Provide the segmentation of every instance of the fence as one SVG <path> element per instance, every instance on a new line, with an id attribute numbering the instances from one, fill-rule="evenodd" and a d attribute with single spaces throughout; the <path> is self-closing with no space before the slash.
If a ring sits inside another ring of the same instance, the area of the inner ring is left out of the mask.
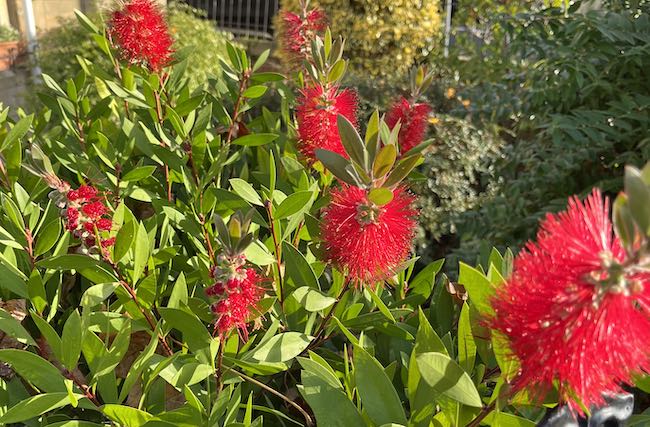
<path id="1" fill-rule="evenodd" d="M 273 18 L 279 9 L 279 0 L 182 0 L 187 4 L 197 9 L 205 11 L 208 19 L 215 21 L 218 28 L 231 32 L 237 36 L 242 37 L 256 39 L 272 39 L 273 35 Z"/>

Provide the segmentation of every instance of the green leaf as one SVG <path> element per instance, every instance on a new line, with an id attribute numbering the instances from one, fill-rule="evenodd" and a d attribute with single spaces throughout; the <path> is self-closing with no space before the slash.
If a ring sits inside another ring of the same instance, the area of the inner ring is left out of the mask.
<path id="1" fill-rule="evenodd" d="M 47 393 L 34 396 L 24 400 L 11 407 L 5 414 L 0 417 L 0 423 L 6 424 L 17 423 L 31 419 L 50 411 L 70 404 L 70 397 L 67 392 L 58 392 L 56 393 Z M 79 394 L 73 394 L 77 399 L 81 399 L 86 396 Z"/>
<path id="2" fill-rule="evenodd" d="M 369 418 L 377 425 L 381 425 L 389 423 L 397 423 L 406 425 L 407 421 L 402 404 L 396 390 L 379 362 L 361 347 L 355 345 L 354 352 L 354 377 L 362 405 Z"/>
<path id="3" fill-rule="evenodd" d="M 274 219 L 284 219 L 298 212 L 307 206 L 314 194 L 312 191 L 299 191 L 289 195 L 286 199 L 282 201 L 274 213 Z"/>
<path id="4" fill-rule="evenodd" d="M 515 415 L 502 412 L 491 412 L 484 420 L 487 424 L 492 426 L 507 427 L 534 427 L 538 424 L 532 421 Z"/>
<path id="5" fill-rule="evenodd" d="M 390 187 L 395 186 L 408 176 L 422 158 L 419 154 L 414 156 L 411 156 L 401 159 L 390 174 L 383 186 Z"/>
<path id="6" fill-rule="evenodd" d="M 350 162 L 345 158 L 337 153 L 328 150 L 316 149 L 315 152 L 316 157 L 322 162 L 324 166 L 336 176 L 340 180 L 346 183 L 354 186 L 358 186 L 360 182 L 358 175 L 351 166 Z"/>
<path id="7" fill-rule="evenodd" d="M 80 11 L 76 9 L 75 8 L 74 12 L 79 23 L 87 30 L 92 33 L 99 34 L 99 30 L 97 26 L 85 15 Z"/>
<path id="8" fill-rule="evenodd" d="M 154 416 L 144 411 L 134 408 L 126 406 L 111 404 L 107 404 L 102 407 L 101 410 L 108 418 L 124 426 L 133 427 L 142 427 L 150 420 L 154 418 Z"/>
<path id="9" fill-rule="evenodd" d="M 139 223 L 134 246 L 134 259 L 132 275 L 132 279 L 134 283 L 137 283 L 144 270 L 150 255 L 150 243 L 147 231 L 143 223 Z"/>
<path id="10" fill-rule="evenodd" d="M 622 193 L 618 195 L 613 204 L 613 220 L 616 233 L 625 247 L 629 249 L 632 247 L 635 235 L 635 224 L 629 208 L 627 195 Z"/>
<path id="11" fill-rule="evenodd" d="M 157 168 L 156 166 L 151 165 L 149 166 L 145 166 L 137 167 L 133 169 L 128 172 L 122 177 L 122 181 L 128 182 L 131 181 L 140 181 L 150 176 L 154 173 Z"/>
<path id="12" fill-rule="evenodd" d="M 291 280 L 296 287 L 305 286 L 316 289 L 319 289 L 318 280 L 314 271 L 302 253 L 289 243 L 287 242 L 283 242 L 282 249 L 283 249 L 285 264 L 285 278 Z"/>
<path id="13" fill-rule="evenodd" d="M 435 352 L 429 352 L 416 355 L 417 365 L 423 380 L 431 387 L 438 392 L 445 395 L 458 402 L 473 407 L 482 407 L 482 402 L 479 394 L 473 382 L 467 373 L 454 361 L 444 354 Z"/>
<path id="14" fill-rule="evenodd" d="M 254 85 L 256 86 L 251 86 L 246 89 L 242 94 L 242 96 L 248 98 L 253 99 L 258 98 L 264 95 L 266 92 L 268 88 L 266 86 L 258 85 Z M 244 145 L 246 144 L 241 144 Z"/>
<path id="15" fill-rule="evenodd" d="M 232 140 L 232 144 L 244 146 L 259 146 L 267 144 L 273 141 L 278 138 L 278 134 L 266 133 L 257 133 L 255 134 L 249 134 L 238 138 L 233 141 Z"/>
<path id="16" fill-rule="evenodd" d="M 125 257 L 132 245 L 135 237 L 137 224 L 136 221 L 129 221 L 124 223 L 117 234 L 114 248 L 113 252 L 114 262 L 119 262 Z"/>
<path id="17" fill-rule="evenodd" d="M 141 373 L 147 365 L 154 354 L 158 344 L 158 338 L 159 328 L 158 326 L 152 335 L 149 343 L 145 349 L 141 352 L 133 363 L 122 386 L 118 400 L 121 403 L 128 395 L 131 389 L 140 378 Z"/>
<path id="18" fill-rule="evenodd" d="M 262 362 L 272 363 L 285 362 L 290 360 L 297 356 L 305 350 L 313 338 L 305 334 L 294 332 L 286 332 L 274 336 L 270 339 L 249 352 L 244 359 L 251 359 Z"/>
<path id="19" fill-rule="evenodd" d="M 69 316 L 64 326 L 62 336 L 62 343 L 66 343 L 61 347 L 61 361 L 66 368 L 70 371 L 73 371 L 76 367 L 81 352 L 82 338 L 81 318 L 78 312 L 74 309 Z"/>
<path id="20" fill-rule="evenodd" d="M 212 337 L 204 325 L 197 316 L 180 309 L 172 308 L 159 308 L 162 317 L 169 326 L 180 331 L 183 335 L 183 339 L 187 344 L 189 349 L 194 352 L 209 347 L 212 340 Z"/>
<path id="21" fill-rule="evenodd" d="M 75 254 L 67 254 L 65 255 L 58 255 L 36 262 L 37 266 L 60 271 L 76 270 L 93 282 L 98 283 L 119 281 L 111 272 L 111 268 L 106 264 L 88 256 Z"/>
<path id="22" fill-rule="evenodd" d="M 114 282 L 112 283 L 106 283 L 94 285 L 87 289 L 82 296 L 81 301 L 81 306 L 83 307 L 90 308 L 97 305 L 101 303 L 106 299 L 111 296 L 120 285 L 120 282 Z"/>
<path id="23" fill-rule="evenodd" d="M 373 175 L 375 178 L 379 178 L 383 177 L 390 172 L 397 158 L 397 150 L 395 145 L 390 144 L 385 146 L 381 149 L 377 155 L 373 165 Z"/>
<path id="24" fill-rule="evenodd" d="M 489 300 L 494 292 L 494 288 L 492 284 L 484 274 L 477 270 L 462 262 L 459 262 L 459 283 L 465 287 L 474 306 L 481 314 L 486 315 L 494 314 Z"/>
<path id="25" fill-rule="evenodd" d="M 62 228 L 60 219 L 56 218 L 43 227 L 41 231 L 38 234 L 35 247 L 34 254 L 37 257 L 43 254 L 52 248 L 60 238 Z"/>
<path id="26" fill-rule="evenodd" d="M 263 206 L 261 198 L 252 185 L 242 179 L 238 178 L 233 178 L 229 180 L 229 181 L 234 192 L 245 200 L 254 205 Z"/>
<path id="27" fill-rule="evenodd" d="M 315 312 L 323 310 L 326 308 L 331 306 L 337 299 L 328 296 L 316 289 L 307 286 L 303 286 L 296 289 L 291 295 L 299 302 L 299 304 L 310 312 Z"/>
<path id="28" fill-rule="evenodd" d="M 383 206 L 391 202 L 394 196 L 393 192 L 389 189 L 384 187 L 376 188 L 371 190 L 368 194 L 368 198 L 370 201 L 378 206 Z"/>
<path id="29" fill-rule="evenodd" d="M 29 300 L 31 304 L 36 310 L 39 314 L 43 313 L 44 309 L 47 307 L 48 303 L 46 291 L 41 277 L 37 269 L 35 269 L 32 273 L 27 284 L 27 288 L 28 292 Z"/>
<path id="30" fill-rule="evenodd" d="M 244 252 L 247 260 L 253 264 L 260 266 L 264 266 L 275 263 L 276 261 L 275 257 L 269 252 L 268 248 L 256 240 L 252 244 L 248 246 Z"/>
<path id="31" fill-rule="evenodd" d="M 464 303 L 460 315 L 458 327 L 458 348 L 459 364 L 466 372 L 471 373 L 474 367 L 476 356 L 477 348 L 471 326 L 470 315 L 470 308 L 468 304 Z"/>
<path id="32" fill-rule="evenodd" d="M 15 349 L 0 349 L 0 361 L 10 364 L 12 368 L 16 373 L 39 389 L 48 392 L 55 392 L 66 391 L 66 387 L 64 383 L 64 378 L 56 367 L 46 360 L 35 354 L 27 351 Z"/>
<path id="33" fill-rule="evenodd" d="M 24 344 L 32 345 L 36 345 L 36 343 L 27 331 L 18 320 L 14 318 L 11 314 L 4 310 L 0 308 L 0 330 L 11 337 Z"/>
<path id="34" fill-rule="evenodd" d="M 337 81 L 342 77 L 345 72 L 346 66 L 346 61 L 340 58 L 332 67 L 329 72 L 327 76 L 327 80 L 329 83 L 333 83 Z"/>
<path id="35" fill-rule="evenodd" d="M 395 319 L 389 309 L 377 294 L 375 291 L 369 288 L 368 293 L 370 294 L 371 298 L 379 310 L 387 319 L 393 323 L 395 323 Z"/>
<path id="36" fill-rule="evenodd" d="M 301 374 L 302 385 L 298 385 L 298 390 L 305 399 L 313 411 L 316 421 L 319 426 L 335 427 L 357 427 L 367 425 L 359 412 L 353 403 L 348 398 L 344 391 L 339 388 L 333 386 L 328 380 L 317 373 L 311 371 L 303 370 Z"/>
<path id="37" fill-rule="evenodd" d="M 353 124 L 344 116 L 339 114 L 337 120 L 338 130 L 342 144 L 349 156 L 367 172 L 369 168 L 368 161 L 368 153 L 364 143 Z"/>
<path id="38" fill-rule="evenodd" d="M 67 420 L 69 421 L 65 421 L 57 422 L 52 424 L 48 424 L 47 427 L 104 427 L 103 425 L 87 421 L 71 420 Z"/>
<path id="39" fill-rule="evenodd" d="M 29 130 L 33 120 L 33 114 L 28 116 L 24 117 L 17 122 L 6 135 L 0 147 L 0 152 L 4 152 L 6 148 L 10 146 L 24 137 Z"/>
<path id="40" fill-rule="evenodd" d="M 628 197 L 628 205 L 631 213 L 642 232 L 647 235 L 650 233 L 650 190 L 644 181 L 639 170 L 628 166 L 625 170 L 625 191 Z"/>
<path id="41" fill-rule="evenodd" d="M 55 357 L 60 360 L 61 358 L 62 347 L 62 343 L 61 339 L 55 329 L 44 319 L 40 316 L 32 312 L 31 316 L 34 322 L 44 338 L 49 345 Z"/>
<path id="42" fill-rule="evenodd" d="M 188 292 L 185 277 L 183 272 L 181 272 L 176 281 L 169 299 L 167 306 L 171 308 L 181 308 L 181 304 L 187 304 L 188 298 Z"/>

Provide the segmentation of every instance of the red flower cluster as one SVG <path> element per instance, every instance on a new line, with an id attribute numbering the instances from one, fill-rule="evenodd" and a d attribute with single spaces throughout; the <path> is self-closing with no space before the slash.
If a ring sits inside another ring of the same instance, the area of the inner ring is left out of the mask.
<path id="1" fill-rule="evenodd" d="M 650 274 L 625 267 L 626 255 L 617 237 L 613 236 L 608 203 L 597 189 L 593 193 L 583 204 L 576 198 L 570 199 L 568 210 L 557 215 L 548 215 L 542 223 L 535 243 L 531 242 L 516 258 L 512 277 L 498 292 L 492 303 L 495 313 L 487 324 L 508 338 L 513 355 L 519 359 L 521 368 L 512 385 L 515 391 L 528 388 L 532 395 L 540 399 L 557 385 L 563 402 L 569 403 L 573 409 L 581 413 L 580 402 L 587 407 L 604 403 L 603 394 L 619 392 L 621 383 L 630 383 L 632 374 L 650 370 Z"/>
<path id="2" fill-rule="evenodd" d="M 173 52 L 172 48 L 173 40 L 169 33 L 167 25 L 160 10 L 152 0 L 130 0 L 119 10 L 114 11 L 110 20 L 110 34 L 120 50 L 122 57 L 131 64 L 141 64 L 153 71 L 158 71 L 170 63 Z"/>
<path id="3" fill-rule="evenodd" d="M 423 142 L 427 126 L 427 120 L 432 108 L 428 104 L 422 103 L 411 103 L 402 96 L 398 101 L 393 104 L 386 117 L 386 124 L 392 129 L 399 121 L 401 124 L 398 139 L 401 153 L 405 153 Z"/>
<path id="4" fill-rule="evenodd" d="M 310 41 L 314 39 L 317 34 L 322 32 L 326 29 L 327 23 L 327 18 L 324 12 L 320 9 L 313 9 L 307 12 L 304 18 L 297 14 L 287 11 L 281 12 L 282 25 L 282 48 L 289 58 L 295 61 L 302 60 L 310 48 Z"/>
<path id="5" fill-rule="evenodd" d="M 342 146 L 337 125 L 337 118 L 340 113 L 356 126 L 357 98 L 355 92 L 349 89 L 339 90 L 336 86 L 325 90 L 320 84 L 304 89 L 298 102 L 297 113 L 299 141 L 298 148 L 307 161 L 311 163 L 316 162 L 315 149 L 323 149 L 335 152 L 347 158 L 349 157 Z"/>
<path id="6" fill-rule="evenodd" d="M 409 252 L 416 225 L 415 218 L 418 212 L 411 207 L 414 199 L 403 186 L 393 190 L 394 199 L 384 206 L 377 206 L 368 200 L 368 191 L 354 186 L 344 186 L 339 190 L 332 190 L 332 202 L 325 210 L 322 224 L 322 235 L 326 248 L 328 260 L 341 268 L 347 269 L 349 276 L 358 282 L 375 282 L 389 277 L 406 258 Z"/>
<path id="7" fill-rule="evenodd" d="M 245 258 L 241 254 L 237 259 L 230 260 L 220 256 L 221 265 L 213 268 L 211 274 L 217 281 L 205 290 L 206 295 L 218 299 L 210 308 L 217 318 L 215 328 L 221 336 L 226 335 L 236 327 L 247 337 L 246 324 L 251 320 L 251 316 L 264 292 L 261 286 L 263 279 L 253 268 L 244 268 Z"/>
<path id="8" fill-rule="evenodd" d="M 96 188 L 86 185 L 82 185 L 76 190 L 69 190 L 66 194 L 64 215 L 66 219 L 66 226 L 69 231 L 82 240 L 85 246 L 92 247 L 96 245 L 95 228 L 99 232 L 105 231 L 110 231 L 112 227 L 112 220 L 108 217 L 109 211 L 106 205 L 102 202 L 100 197 Z M 101 240 L 102 247 L 114 245 L 115 237 Z"/>

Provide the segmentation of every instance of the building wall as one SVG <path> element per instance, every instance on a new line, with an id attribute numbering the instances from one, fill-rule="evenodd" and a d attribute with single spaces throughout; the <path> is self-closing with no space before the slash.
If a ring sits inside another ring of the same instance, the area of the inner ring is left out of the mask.
<path id="1" fill-rule="evenodd" d="M 37 32 L 41 33 L 59 25 L 60 19 L 74 16 L 74 9 L 78 9 L 83 12 L 87 12 L 91 9 L 90 0 L 32 0 L 35 21 Z M 9 18 L 11 25 L 19 29 L 25 35 L 25 21 L 23 5 L 23 0 L 0 0 L 0 2 L 5 1 L 7 5 Z"/>
<path id="2" fill-rule="evenodd" d="M 84 13 L 89 13 L 95 10 L 99 7 L 106 8 L 117 3 L 117 0 L 32 0 L 37 33 L 41 33 L 58 26 L 61 19 L 74 17 L 74 10 L 78 9 Z M 26 34 L 25 27 L 25 21 L 23 9 L 23 0 L 0 0 L 0 23 L 3 23 L 3 4 L 7 10 L 6 15 L 8 18 L 9 24 L 18 29 L 22 34 Z M 161 4 L 166 4 L 165 0 L 156 0 Z"/>
<path id="3" fill-rule="evenodd" d="M 5 26 L 9 25 L 9 14 L 7 6 L 7 1 L 5 0 L 0 0 L 0 25 L 4 25 Z"/>

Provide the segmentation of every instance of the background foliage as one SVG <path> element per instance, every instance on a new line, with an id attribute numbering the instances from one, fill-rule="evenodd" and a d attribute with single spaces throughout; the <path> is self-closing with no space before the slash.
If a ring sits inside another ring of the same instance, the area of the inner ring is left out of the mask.
<path id="1" fill-rule="evenodd" d="M 397 80 L 404 77 L 409 69 L 428 55 L 439 43 L 441 24 L 441 17 L 438 0 L 395 0 L 379 1 L 367 0 L 344 2 L 333 0 L 312 0 L 309 7 L 320 7 L 327 13 L 332 32 L 346 36 L 346 50 L 349 54 L 351 71 L 364 77 L 369 75 L 373 78 L 390 78 Z M 300 12 L 299 0 L 289 0 L 281 3 L 284 9 L 295 12 Z"/>
<path id="2" fill-rule="evenodd" d="M 209 76 L 218 76 L 221 72 L 220 59 L 227 60 L 226 41 L 232 41 L 233 37 L 229 33 L 217 31 L 210 22 L 200 17 L 205 13 L 180 3 L 172 3 L 168 8 L 167 18 L 171 33 L 175 41 L 175 48 L 187 56 L 187 64 L 193 72 L 188 76 L 190 87 L 195 88 L 204 84 Z M 76 56 L 85 58 L 108 69 L 112 68 L 112 64 L 92 39 L 87 37 L 86 30 L 74 19 L 61 20 L 61 25 L 50 30 L 39 38 L 39 65 L 44 73 L 59 81 L 65 80 L 69 76 L 74 75 L 81 69 Z M 98 26 L 101 22 L 103 17 L 99 14 L 88 16 Z"/>

